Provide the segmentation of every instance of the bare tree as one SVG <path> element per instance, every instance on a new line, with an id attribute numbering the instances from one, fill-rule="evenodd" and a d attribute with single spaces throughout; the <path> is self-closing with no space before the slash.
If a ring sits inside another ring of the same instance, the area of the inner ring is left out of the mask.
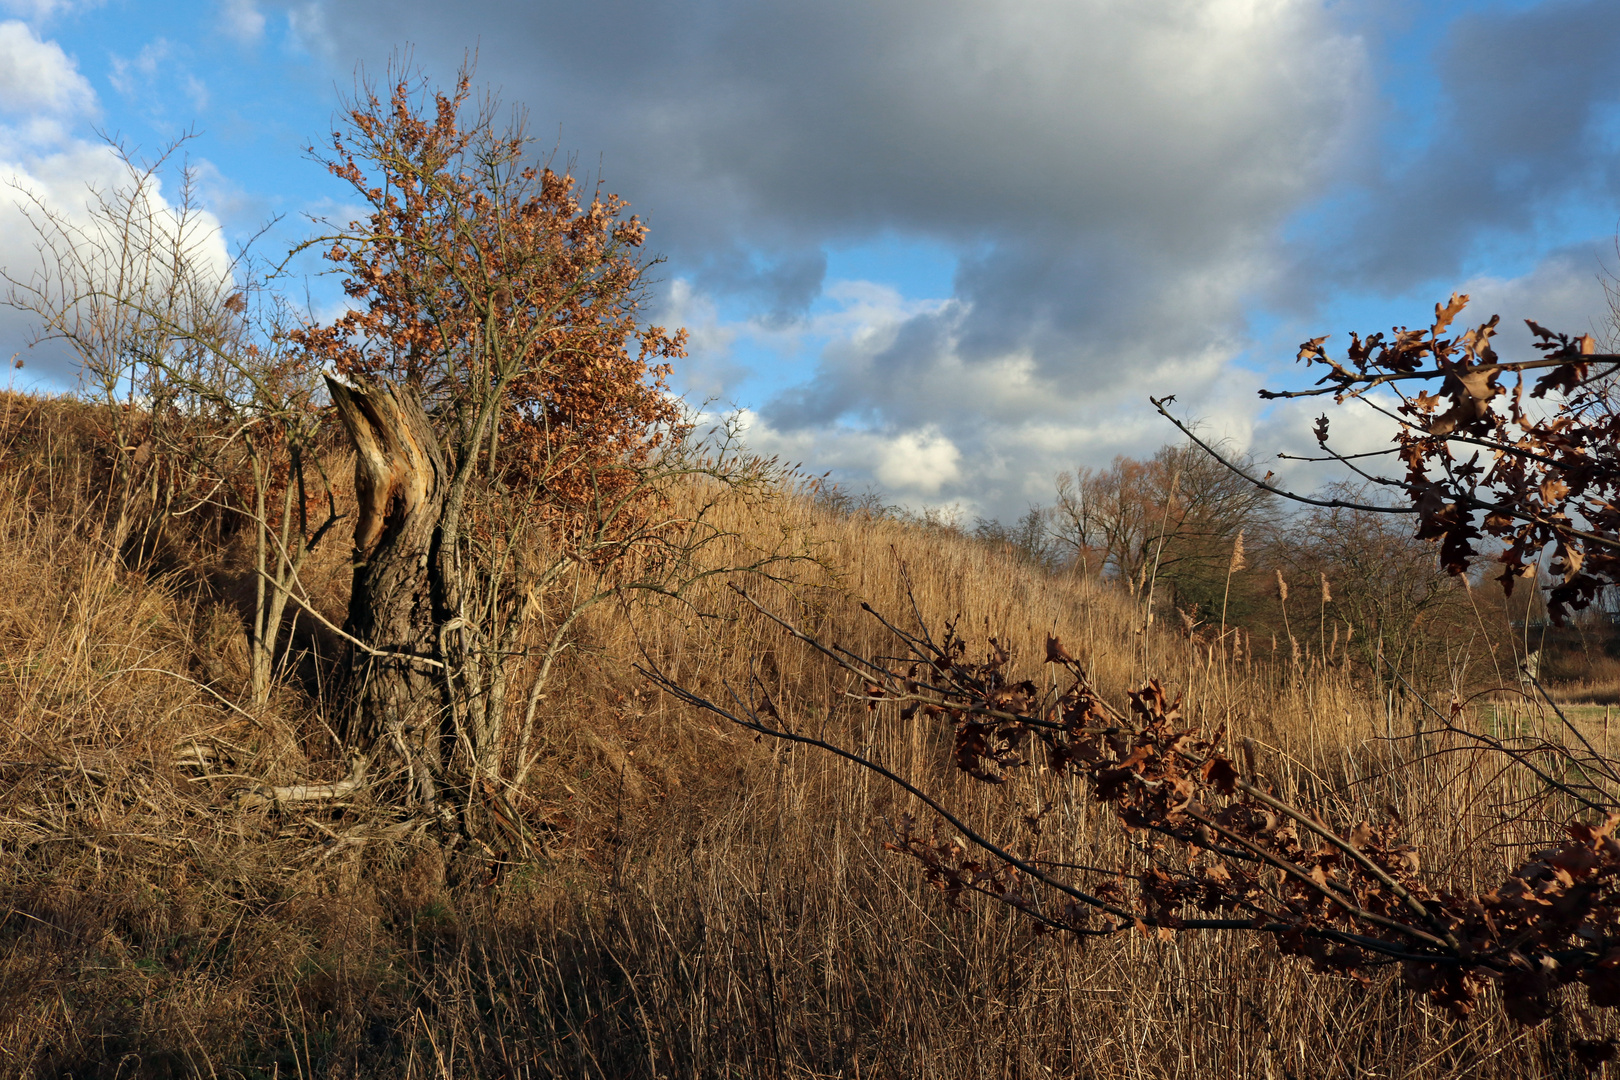
<path id="1" fill-rule="evenodd" d="M 1108 470 L 1081 469 L 1058 476 L 1052 536 L 1083 573 L 1110 576 L 1135 594 L 1145 593 L 1157 580 L 1178 593 L 1177 602 L 1199 604 L 1219 600 L 1218 583 L 1238 531 L 1247 529 L 1252 536 L 1271 519 L 1273 498 L 1233 475 L 1191 444 L 1164 447 L 1146 462 L 1118 456 Z"/>
<path id="2" fill-rule="evenodd" d="M 184 139 L 150 162 L 139 162 L 115 144 L 125 181 L 114 188 L 90 190 L 85 212 L 76 213 L 25 190 L 25 212 L 38 238 L 40 261 L 29 273 L 6 267 L 7 302 L 38 317 L 34 341 L 65 341 L 78 356 L 82 382 L 107 419 L 111 431 L 108 553 L 140 563 L 159 547 L 161 535 L 173 520 L 209 508 L 246 521 L 253 534 L 254 603 L 247 615 L 251 701 L 261 706 L 269 696 L 277 649 L 299 568 L 337 518 L 331 489 L 313 452 L 319 426 L 319 375 L 302 351 L 291 347 L 284 332 L 291 317 L 286 305 L 257 279 L 247 251 L 230 258 L 216 221 L 199 206 L 190 168 L 180 167 L 177 203 L 169 204 L 159 195 L 163 171 L 184 147 Z M 309 510 L 324 499 L 324 516 L 312 523 Z"/>
<path id="3" fill-rule="evenodd" d="M 384 93 L 363 84 L 325 161 L 366 208 L 366 215 L 308 243 L 344 271 L 352 307 L 330 324 L 303 327 L 291 336 L 328 368 L 327 389 L 356 452 L 355 570 L 343 635 L 352 646 L 343 681 L 342 734 L 353 760 L 352 787 L 383 759 L 395 763 L 402 805 L 438 820 L 450 839 L 515 819 L 501 800 L 532 768 L 531 736 L 546 683 L 580 616 L 605 600 L 645 596 L 678 597 L 721 569 L 765 573 L 800 556 L 790 529 L 771 550 L 749 548 L 732 525 L 740 503 L 776 498 L 784 489 L 785 469 L 746 454 L 729 428 L 698 439 L 682 406 L 664 387 L 668 361 L 683 355 L 685 335 L 640 323 L 650 260 L 639 255 L 647 230 L 619 198 L 533 162 L 521 116 L 505 120 L 495 100 L 474 101 L 466 71 L 450 92 L 431 91 L 424 80 L 395 76 Z"/>
<path id="4" fill-rule="evenodd" d="M 1313 507 L 1285 527 L 1268 556 L 1298 580 L 1309 582 L 1320 577 L 1328 586 L 1314 634 L 1324 637 L 1331 626 L 1334 643 L 1344 636 L 1344 651 L 1355 655 L 1377 681 L 1387 678 L 1385 661 L 1410 674 L 1413 660 L 1422 652 L 1439 655 L 1443 643 L 1476 624 L 1464 586 L 1440 567 L 1433 546 L 1413 536 L 1400 517 L 1343 507 Z M 1328 489 L 1350 501 L 1374 503 L 1381 497 L 1360 485 L 1338 485 Z M 1480 642 L 1482 656 L 1490 655 L 1490 642 Z"/>

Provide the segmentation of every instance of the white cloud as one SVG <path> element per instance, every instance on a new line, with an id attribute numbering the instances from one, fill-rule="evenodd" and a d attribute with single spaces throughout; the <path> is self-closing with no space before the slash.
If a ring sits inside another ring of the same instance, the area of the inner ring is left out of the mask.
<path id="1" fill-rule="evenodd" d="M 1612 324 L 1602 280 L 1613 282 L 1620 258 L 1612 243 L 1605 250 L 1599 245 L 1579 245 L 1550 253 L 1525 274 L 1512 278 L 1483 275 L 1468 280 L 1456 290 L 1470 296 L 1470 303 L 1460 321 L 1482 322 L 1495 313 L 1502 318 L 1496 345 L 1499 352 L 1510 358 L 1530 356 L 1531 336 L 1523 320 L 1528 318 L 1551 330 L 1576 335 L 1590 332 L 1600 343 L 1611 340 L 1620 329 Z"/>
<path id="2" fill-rule="evenodd" d="M 38 127 L 0 127 L 0 265 L 10 277 L 27 282 L 43 269 L 35 223 L 43 221 L 43 206 L 75 228 L 97 230 L 90 208 L 96 193 L 130 189 L 130 171 L 112 147 L 52 132 L 42 141 Z M 223 276 L 230 272 L 229 251 L 217 218 L 210 213 L 193 211 L 186 234 L 202 273 Z M 57 343 L 23 353 L 31 378 L 58 389 L 71 386 L 76 378 L 73 356 Z M 164 192 L 160 177 L 150 179 L 137 223 L 160 234 L 172 234 L 178 225 L 177 209 Z M 27 312 L 0 308 L 0 339 L 19 344 L 31 335 L 35 319 Z M 102 242 L 116 239 L 103 232 Z"/>
<path id="3" fill-rule="evenodd" d="M 914 491 L 929 495 L 937 494 L 945 483 L 955 480 L 960 476 L 961 452 L 936 427 L 930 426 L 921 430 L 906 432 L 878 443 L 879 454 L 872 471 L 874 478 L 888 490 Z"/>
<path id="4" fill-rule="evenodd" d="M 34 114 L 42 112 L 59 116 L 88 113 L 96 106 L 96 96 L 88 81 L 80 74 L 74 62 L 55 41 L 41 40 L 23 21 L 0 21 L 0 108 L 11 114 Z"/>
<path id="5" fill-rule="evenodd" d="M 271 217 L 272 203 L 265 194 L 252 192 L 234 179 L 221 171 L 213 161 L 205 158 L 194 158 L 189 160 L 198 201 L 234 231 L 256 229 Z"/>
<path id="6" fill-rule="evenodd" d="M 167 39 L 160 37 L 144 45 L 135 58 L 130 59 L 114 54 L 110 62 L 109 82 L 123 95 L 132 95 L 152 82 L 159 72 L 160 67 L 172 58 L 174 48 Z"/>
<path id="7" fill-rule="evenodd" d="M 337 53 L 326 18 L 326 9 L 319 0 L 296 1 L 286 4 L 288 27 L 292 40 L 309 53 L 316 56 L 332 57 Z M 390 37 L 390 49 L 400 39 L 397 34 Z"/>
<path id="8" fill-rule="evenodd" d="M 219 17 L 221 28 L 226 35 L 244 44 L 251 44 L 263 38 L 266 21 L 255 0 L 220 0 Z"/>
<path id="9" fill-rule="evenodd" d="M 812 471 L 832 470 L 836 481 L 855 490 L 876 485 L 889 498 L 913 506 L 956 505 L 974 513 L 1007 517 L 1052 498 L 1052 476 L 1081 463 L 1101 464 L 1117 453 L 1149 454 L 1176 432 L 1145 408 L 1147 392 L 1179 392 L 1186 414 L 1245 442 L 1258 409 L 1253 376 L 1226 370 L 1232 346 L 1222 345 L 1168 357 L 1153 356 L 1151 343 L 1125 344 L 1106 374 L 1099 363 L 1077 362 L 1069 372 L 1040 364 L 1025 346 L 978 357 L 965 352 L 960 338 L 969 313 L 959 300 L 906 300 L 891 288 L 862 281 L 834 281 L 825 292 L 837 305 L 784 328 L 766 319 L 730 322 L 718 318 L 713 302 L 678 278 L 660 319 L 695 327 L 691 350 L 697 369 L 722 378 L 742 344 L 763 345 L 784 356 L 805 355 L 804 381 L 772 394 L 764 407 L 747 413 L 748 441 L 756 450 L 803 462 Z"/>
<path id="10" fill-rule="evenodd" d="M 185 93 L 193 109 L 200 113 L 208 107 L 210 96 L 207 85 L 194 75 L 187 73 L 184 82 Z"/>
<path id="11" fill-rule="evenodd" d="M 840 479 L 856 488 L 869 481 L 887 487 L 896 470 L 880 476 L 884 461 L 864 449 L 846 454 L 832 447 L 846 438 L 863 448 L 872 432 L 892 440 L 911 433 L 937 431 L 952 449 L 954 466 L 933 472 L 928 494 L 972 505 L 977 512 L 1002 517 L 1019 514 L 1032 502 L 1050 501 L 1052 476 L 1080 464 L 1102 464 L 1118 453 L 1144 455 L 1179 436 L 1146 404 L 1148 395 L 1178 394 L 1185 415 L 1206 421 L 1230 438 L 1247 436 L 1258 409 L 1255 375 L 1229 366 L 1244 341 L 1222 318 L 1226 289 L 1195 270 L 1168 279 L 1163 300 L 1122 320 L 1100 310 L 1094 323 L 1062 334 L 1009 332 L 986 341 L 972 304 L 959 299 L 909 306 L 895 297 L 887 304 L 869 302 L 879 293 L 847 291 L 846 312 L 818 318 L 837 323 L 804 381 L 772 396 L 758 411 L 776 433 L 801 433 L 830 458 L 809 459 L 838 469 Z"/>
<path id="12" fill-rule="evenodd" d="M 783 366 L 812 354 L 820 344 L 831 342 L 869 354 L 889 347 L 908 318 L 940 312 L 950 306 L 950 301 L 933 299 L 908 300 L 890 286 L 859 280 L 833 280 L 822 292 L 832 306 L 799 320 L 781 320 L 765 315 L 733 320 L 723 319 L 713 294 L 698 287 L 690 278 L 679 277 L 671 281 L 653 321 L 689 330 L 689 355 L 676 372 L 684 391 L 700 400 L 722 399 L 752 372 L 736 358 L 744 348 L 777 356 Z"/>
<path id="13" fill-rule="evenodd" d="M 773 427 L 768 420 L 749 410 L 738 413 L 743 437 L 753 451 L 803 463 L 814 473 L 831 469 L 836 480 L 854 488 L 875 481 L 889 498 L 911 505 L 936 505 L 944 488 L 961 477 L 961 452 L 934 426 L 889 434 L 840 425 L 812 430 L 784 431 Z"/>
<path id="14" fill-rule="evenodd" d="M 37 22 L 47 21 L 55 16 L 100 6 L 101 0 L 82 0 L 78 3 L 73 0 L 3 0 L 0 4 L 0 10 Z"/>
<path id="15" fill-rule="evenodd" d="M 695 403 L 724 401 L 729 390 L 747 376 L 748 370 L 733 359 L 733 351 L 747 328 L 723 321 L 712 298 L 695 289 L 688 278 L 676 278 L 670 283 L 658 312 L 651 321 L 667 327 L 684 327 L 688 332 L 688 358 L 680 364 L 676 376 L 680 381 L 680 390 Z"/>

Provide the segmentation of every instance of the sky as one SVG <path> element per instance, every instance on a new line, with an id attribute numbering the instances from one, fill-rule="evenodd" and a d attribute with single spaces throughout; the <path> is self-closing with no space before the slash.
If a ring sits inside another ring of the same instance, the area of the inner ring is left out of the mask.
<path id="1" fill-rule="evenodd" d="M 1474 296 L 1469 315 L 1503 315 L 1505 352 L 1525 349 L 1524 317 L 1573 333 L 1608 333 L 1605 275 L 1620 271 L 1620 5 L 1610 0 L 1336 0 L 593 0 L 342 0 L 0 0 L 0 231 L 0 267 L 25 278 L 39 261 L 21 203 L 34 198 L 70 212 L 120 176 L 109 138 L 147 157 L 189 134 L 179 153 L 223 245 L 275 255 L 314 230 L 310 217 L 344 216 L 343 191 L 305 152 L 328 136 L 342 99 L 400 57 L 442 85 L 474 59 L 476 84 L 525 109 L 537 149 L 630 200 L 662 256 L 648 320 L 690 329 L 693 345 L 674 382 L 689 401 L 713 413 L 740 409 L 750 445 L 899 504 L 1008 520 L 1051 498 L 1057 472 L 1150 453 L 1178 435 L 1147 402 L 1165 394 L 1208 434 L 1264 458 L 1309 448 L 1314 406 L 1267 405 L 1255 390 L 1303 384 L 1292 358 L 1304 338 L 1423 324 L 1454 289 Z M 48 346 L 30 348 L 28 315 L 0 307 L 0 359 L 21 352 L 13 386 L 63 390 L 75 384 L 71 357 Z M 1342 410 L 1333 427 L 1348 449 L 1372 449 L 1388 436 L 1377 423 Z M 330 278 L 294 282 L 319 312 L 339 302 Z M 170 170 L 162 197 L 178 200 L 179 177 Z"/>

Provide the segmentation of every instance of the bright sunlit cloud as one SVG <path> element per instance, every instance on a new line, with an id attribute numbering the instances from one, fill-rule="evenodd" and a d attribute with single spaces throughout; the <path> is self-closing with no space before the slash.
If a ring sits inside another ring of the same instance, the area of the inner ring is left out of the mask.
<path id="1" fill-rule="evenodd" d="M 58 43 L 39 38 L 27 24 L 13 20 L 0 23 L 0 109 L 11 116 L 35 117 L 41 114 L 56 117 L 90 112 L 96 105 L 95 91 Z"/>

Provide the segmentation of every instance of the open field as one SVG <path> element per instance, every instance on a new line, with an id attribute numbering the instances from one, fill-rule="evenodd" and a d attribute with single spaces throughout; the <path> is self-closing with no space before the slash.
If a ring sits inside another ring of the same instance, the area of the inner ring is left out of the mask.
<path id="1" fill-rule="evenodd" d="M 245 710 L 240 588 L 225 553 L 196 546 L 194 564 L 141 575 L 107 554 L 95 495 L 82 481 L 87 419 L 67 405 L 12 399 L 0 493 L 0 808 L 0 1074 L 45 1077 L 1497 1077 L 1572 1076 L 1569 1019 L 1526 1028 L 1506 1020 L 1490 994 L 1477 1014 L 1460 1020 L 1401 990 L 1394 969 L 1364 985 L 1279 956 L 1268 941 L 1240 934 L 1122 935 L 1083 947 L 1039 934 L 1019 914 L 981 901 L 953 912 L 910 864 L 883 850 L 894 817 L 915 808 L 875 777 L 828 757 L 766 745 L 656 695 L 632 669 L 647 661 L 710 693 L 758 676 L 796 723 L 810 723 L 951 798 L 988 832 L 1060 862 L 1140 867 L 1144 852 L 1078 790 L 1035 770 L 998 789 L 971 785 L 949 767 L 945 732 L 845 701 L 831 668 L 717 586 L 696 605 L 593 610 L 544 709 L 543 760 L 516 806 L 544 840 L 538 857 L 512 866 L 445 858 L 415 829 L 359 797 L 328 806 L 251 807 L 231 797 L 252 779 L 341 774 L 325 719 L 291 676 L 262 710 Z M 1259 774 L 1343 822 L 1399 816 L 1436 879 L 1480 888 L 1557 831 L 1556 809 L 1466 741 L 1422 733 L 1423 709 L 1407 700 L 1391 715 L 1342 669 L 1234 664 L 1145 624 L 1142 609 L 1109 587 L 1041 574 L 960 535 L 876 516 L 839 516 L 785 492 L 759 520 L 738 519 L 738 530 L 808 529 L 823 560 L 793 585 L 760 585 L 761 599 L 855 650 L 880 650 L 884 638 L 858 603 L 937 627 L 953 617 L 981 645 L 986 627 L 1012 650 L 1014 666 L 1040 680 L 1045 635 L 1055 629 L 1114 701 L 1152 675 L 1187 696 L 1191 724 L 1253 740 Z M 341 619 L 347 590 L 342 544 L 323 550 L 305 577 L 321 609 Z M 1481 723 L 1529 724 L 1528 714 L 1480 710 Z M 1042 833 L 1029 836 L 1025 811 L 1050 803 Z M 1602 729 L 1602 708 L 1576 714 L 1588 734 Z M 229 764 L 188 748 L 229 747 Z M 1614 1021 L 1587 1018 L 1589 1035 Z"/>

